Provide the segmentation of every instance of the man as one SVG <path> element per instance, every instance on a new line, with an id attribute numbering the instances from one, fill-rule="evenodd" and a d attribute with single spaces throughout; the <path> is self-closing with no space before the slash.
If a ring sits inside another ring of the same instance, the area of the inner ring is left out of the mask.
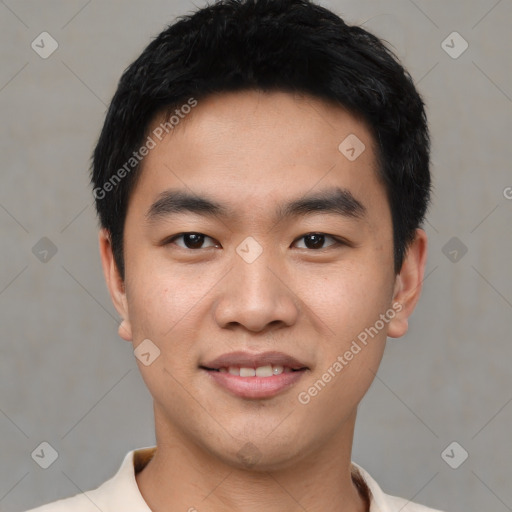
<path id="1" fill-rule="evenodd" d="M 306 0 L 224 0 L 183 18 L 161 33 L 123 74 L 94 153 L 92 180 L 101 227 L 99 242 L 104 274 L 114 304 L 121 317 L 119 336 L 133 343 L 138 365 L 154 401 L 157 446 L 129 451 L 116 475 L 97 489 L 35 509 L 39 512 L 76 511 L 129 512 L 197 511 L 202 512 L 240 511 L 417 512 L 433 510 L 384 493 L 368 473 L 350 460 L 357 407 L 377 372 L 387 337 L 402 337 L 421 290 L 427 247 L 426 233 L 420 228 L 430 199 L 429 140 L 423 103 L 406 71 L 377 38 L 358 27 L 348 26 L 335 14 Z"/>

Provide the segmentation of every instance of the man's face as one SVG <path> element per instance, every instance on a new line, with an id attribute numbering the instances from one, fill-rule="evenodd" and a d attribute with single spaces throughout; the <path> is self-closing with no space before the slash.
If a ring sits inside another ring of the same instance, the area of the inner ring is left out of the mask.
<path id="1" fill-rule="evenodd" d="M 358 404 L 369 387 L 380 362 L 392 320 L 376 322 L 392 308 L 396 281 L 393 269 L 393 236 L 390 210 L 383 185 L 379 182 L 372 139 L 365 125 L 340 108 L 309 97 L 298 97 L 285 93 L 238 92 L 213 96 L 199 102 L 191 114 L 146 156 L 139 181 L 130 199 L 124 232 L 125 278 L 124 334 L 136 347 L 144 340 L 151 340 L 161 353 L 149 366 L 138 362 L 143 377 L 154 399 L 157 436 L 169 435 L 203 449 L 229 464 L 242 464 L 240 450 L 249 442 L 242 452 L 265 469 L 283 467 L 341 435 L 350 435 Z M 217 357 L 237 350 L 255 354 L 278 351 L 297 359 L 306 369 L 291 376 L 241 377 L 202 368 Z M 171 201 L 174 191 L 216 202 L 224 213 L 208 214 L 205 208 L 194 212 L 178 208 Z M 341 191 L 336 208 L 285 208 L 290 203 L 321 195 L 325 198 Z M 365 345 L 357 337 L 369 327 L 374 328 Z M 257 379 L 259 384 L 239 383 L 242 379 Z M 265 377 L 282 384 L 269 384 L 265 390 Z M 307 391 L 321 380 L 316 393 Z M 331 379 L 321 377 L 331 368 Z"/>

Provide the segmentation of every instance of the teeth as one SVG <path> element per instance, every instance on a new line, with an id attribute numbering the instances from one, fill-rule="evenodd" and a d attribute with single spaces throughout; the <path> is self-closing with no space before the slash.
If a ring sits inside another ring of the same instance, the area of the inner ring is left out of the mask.
<path id="1" fill-rule="evenodd" d="M 228 368 L 220 368 L 219 371 L 221 373 L 227 373 L 238 376 L 245 377 L 270 377 L 274 375 L 279 375 L 283 373 L 288 373 L 292 371 L 292 369 L 288 367 L 284 367 L 280 365 L 265 365 L 267 366 L 256 367 L 258 368 L 240 367 L 236 367 L 232 366 Z"/>
<path id="2" fill-rule="evenodd" d="M 256 374 L 256 370 L 252 368 L 247 368 L 241 367 L 239 371 L 239 375 L 242 377 L 254 377 Z"/>
<path id="3" fill-rule="evenodd" d="M 273 375 L 273 369 L 271 365 L 267 365 L 267 366 L 258 367 L 255 371 L 255 375 L 258 377 L 269 377 Z"/>

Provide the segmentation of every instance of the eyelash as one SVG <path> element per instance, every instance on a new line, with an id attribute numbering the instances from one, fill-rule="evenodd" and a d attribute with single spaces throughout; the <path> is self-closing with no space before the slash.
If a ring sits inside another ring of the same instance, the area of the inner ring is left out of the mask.
<path id="1" fill-rule="evenodd" d="M 347 242 L 339 238 L 329 234 L 321 232 L 309 232 L 296 239 L 294 243 L 308 236 L 313 235 L 320 235 L 325 237 L 334 240 L 334 243 L 326 247 L 318 249 L 309 249 L 310 251 L 319 252 L 324 251 L 328 249 L 345 245 L 349 245 Z M 210 239 L 215 240 L 213 238 L 198 232 L 185 232 L 178 234 L 174 235 L 166 239 L 162 243 L 162 245 L 169 245 L 177 239 L 189 234 L 200 235 Z M 196 251 L 203 248 L 195 249 L 184 247 L 178 246 L 179 248 L 192 251 Z M 308 249 L 306 246 L 300 249 Z M 214 246 L 210 246 L 209 248 Z"/>

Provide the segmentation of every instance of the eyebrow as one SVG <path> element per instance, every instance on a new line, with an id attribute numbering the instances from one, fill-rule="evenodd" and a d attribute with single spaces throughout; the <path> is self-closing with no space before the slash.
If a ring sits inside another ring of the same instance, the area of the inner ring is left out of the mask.
<path id="1" fill-rule="evenodd" d="M 277 222 L 292 217 L 305 216 L 316 213 L 332 214 L 361 220 L 367 214 L 367 209 L 349 190 L 337 187 L 300 197 L 277 207 L 275 217 Z M 227 218 L 236 216 L 233 209 L 210 198 L 193 194 L 180 190 L 167 190 L 159 195 L 156 201 L 151 205 L 146 214 L 146 218 L 151 224 L 165 217 L 188 212 L 207 217 Z"/>

